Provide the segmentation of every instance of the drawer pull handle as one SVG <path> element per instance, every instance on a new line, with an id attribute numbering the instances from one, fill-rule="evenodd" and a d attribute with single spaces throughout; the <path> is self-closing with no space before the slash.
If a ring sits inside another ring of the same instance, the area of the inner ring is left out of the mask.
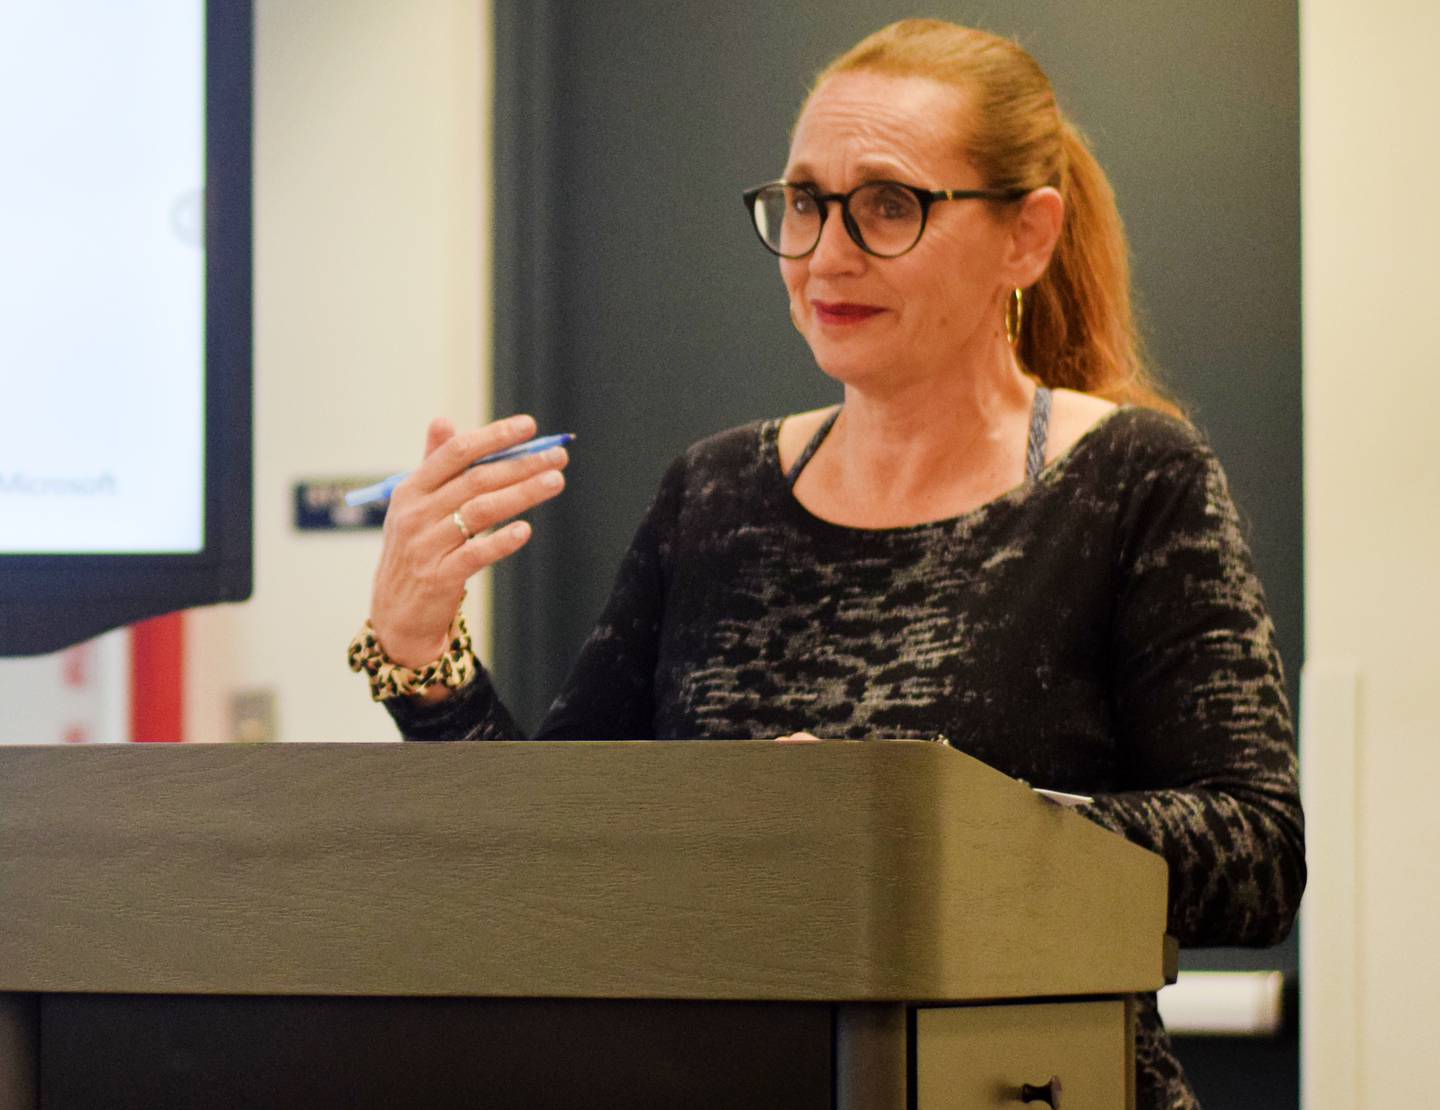
<path id="1" fill-rule="evenodd" d="M 1060 1110 L 1061 1105 L 1062 1085 L 1059 1077 L 1051 1077 L 1047 1083 L 1040 1085 L 1023 1084 L 1020 1093 L 1020 1101 L 1024 1103 L 1042 1103 L 1047 1104 L 1056 1110 Z"/>

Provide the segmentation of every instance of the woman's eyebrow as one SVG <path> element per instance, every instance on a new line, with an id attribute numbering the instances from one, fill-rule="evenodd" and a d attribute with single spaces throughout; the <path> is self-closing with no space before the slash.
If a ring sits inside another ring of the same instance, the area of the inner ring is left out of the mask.
<path id="1" fill-rule="evenodd" d="M 865 180 L 904 180 L 912 173 L 899 163 L 891 159 L 872 157 L 858 159 L 857 168 Z"/>

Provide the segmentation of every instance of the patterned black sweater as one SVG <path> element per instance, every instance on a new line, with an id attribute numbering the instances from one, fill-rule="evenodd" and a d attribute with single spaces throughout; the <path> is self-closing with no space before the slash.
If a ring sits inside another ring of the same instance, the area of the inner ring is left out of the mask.
<path id="1" fill-rule="evenodd" d="M 1097 796 L 1087 816 L 1167 858 L 1170 870 L 1169 930 L 1186 946 L 1261 945 L 1278 942 L 1291 927 L 1306 877 L 1294 741 L 1271 624 L 1221 468 L 1190 426 L 1147 410 L 1122 407 L 1109 415 L 1035 478 L 960 518 L 900 529 L 864 530 L 834 525 L 810 514 L 791 494 L 779 467 L 776 420 L 734 429 L 698 443 L 671 466 L 622 563 L 613 595 L 536 738 L 766 738 L 801 730 L 827 738 L 945 738 L 955 747 L 1034 785 Z M 388 703 L 404 735 L 413 739 L 513 739 L 522 736 L 486 677 L 439 706 Z M 1142 999 L 1137 1057 L 1140 1107 L 1195 1107 L 1151 998 Z"/>

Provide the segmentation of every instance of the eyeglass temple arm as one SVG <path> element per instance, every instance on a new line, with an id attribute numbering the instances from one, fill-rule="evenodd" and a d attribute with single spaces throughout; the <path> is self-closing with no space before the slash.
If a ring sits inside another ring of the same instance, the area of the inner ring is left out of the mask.
<path id="1" fill-rule="evenodd" d="M 1029 194 L 1032 190 L 1020 187 L 1005 189 L 981 190 L 928 190 L 928 195 L 935 200 L 986 199 L 995 200 L 1012 200 L 1019 199 Z"/>

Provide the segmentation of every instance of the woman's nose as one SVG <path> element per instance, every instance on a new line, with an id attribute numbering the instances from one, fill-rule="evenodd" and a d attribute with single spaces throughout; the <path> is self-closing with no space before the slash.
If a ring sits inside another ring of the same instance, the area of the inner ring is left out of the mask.
<path id="1" fill-rule="evenodd" d="M 822 225 L 819 239 L 810 258 L 810 268 L 812 272 L 842 271 L 847 272 L 864 267 L 865 254 L 851 236 L 845 223 L 843 210 L 838 200 L 827 201 L 828 215 Z"/>

